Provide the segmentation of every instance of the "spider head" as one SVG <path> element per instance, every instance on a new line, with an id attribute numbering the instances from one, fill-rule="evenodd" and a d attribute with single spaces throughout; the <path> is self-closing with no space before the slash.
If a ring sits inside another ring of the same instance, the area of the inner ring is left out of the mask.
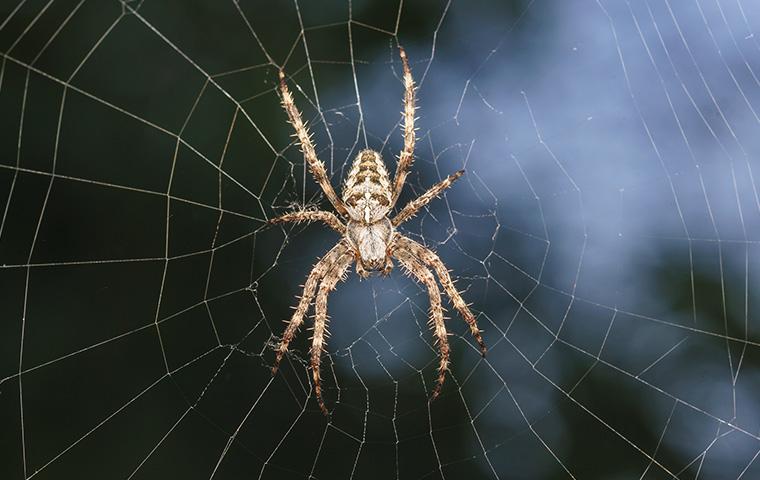
<path id="1" fill-rule="evenodd" d="M 379 271 L 386 275 L 390 272 L 392 265 L 388 252 L 394 230 L 390 220 L 384 218 L 377 222 L 369 224 L 352 220 L 348 222 L 346 236 L 356 253 L 357 270 L 364 277 L 368 276 L 371 271 Z"/>

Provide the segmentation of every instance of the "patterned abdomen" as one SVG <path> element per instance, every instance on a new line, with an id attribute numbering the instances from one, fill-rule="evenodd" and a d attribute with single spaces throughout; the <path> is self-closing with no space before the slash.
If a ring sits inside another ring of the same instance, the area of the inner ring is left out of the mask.
<path id="1" fill-rule="evenodd" d="M 372 224 L 385 217 L 390 209 L 392 196 L 389 176 L 387 170 L 380 154 L 372 150 L 363 150 L 357 156 L 353 163 L 345 183 L 343 191 L 343 200 L 347 207 L 350 216 L 352 220 L 366 224 Z"/>

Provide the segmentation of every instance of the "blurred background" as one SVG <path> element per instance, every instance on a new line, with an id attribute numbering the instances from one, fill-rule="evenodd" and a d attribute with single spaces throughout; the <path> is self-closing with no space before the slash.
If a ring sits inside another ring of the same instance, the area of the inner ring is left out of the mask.
<path id="1" fill-rule="evenodd" d="M 760 197 L 758 190 L 760 139 L 760 4 L 746 0 L 451 1 L 349 2 L 3 0 L 0 14 L 0 479 L 242 479 L 565 479 L 760 479 Z M 482 360 L 462 320 L 449 308 L 453 364 L 441 397 L 429 404 L 438 356 L 427 323 L 428 295 L 397 268 L 390 277 L 360 281 L 353 271 L 330 297 L 330 338 L 322 369 L 330 417 L 322 416 L 312 393 L 307 357 L 310 332 L 303 328 L 277 376 L 271 376 L 275 345 L 311 267 L 339 238 L 323 225 L 266 227 L 265 220 L 294 208 L 330 207 L 303 164 L 276 91 L 277 70 L 281 66 L 337 189 L 357 152 L 372 147 L 394 168 L 402 143 L 399 43 L 406 48 L 419 89 L 416 161 L 401 199 L 405 203 L 456 169 L 467 168 L 467 175 L 401 230 L 439 253 L 476 313 L 490 353 Z"/>

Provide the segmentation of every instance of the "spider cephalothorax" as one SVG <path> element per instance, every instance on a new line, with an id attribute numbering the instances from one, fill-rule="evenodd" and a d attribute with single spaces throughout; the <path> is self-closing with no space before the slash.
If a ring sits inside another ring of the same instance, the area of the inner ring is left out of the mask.
<path id="1" fill-rule="evenodd" d="M 333 213 L 319 210 L 294 212 L 272 219 L 270 223 L 313 221 L 322 221 L 342 235 L 341 240 L 315 264 L 304 285 L 303 294 L 277 348 L 273 374 L 276 372 L 289 344 L 302 324 L 309 306 L 316 294 L 314 328 L 310 357 L 316 397 L 323 413 L 328 413 L 321 394 L 320 365 L 326 331 L 328 295 L 354 261 L 361 277 L 367 277 L 374 270 L 386 275 L 392 270 L 392 258 L 397 259 L 404 269 L 428 289 L 431 307 L 431 322 L 440 352 L 437 383 L 430 399 L 435 399 L 440 393 L 448 368 L 449 348 L 439 287 L 432 270 L 436 273 L 443 288 L 455 308 L 468 324 L 482 354 L 487 352 L 474 316 L 455 287 L 444 264 L 433 251 L 397 232 L 396 227 L 413 216 L 448 187 L 465 172 L 459 171 L 449 176 L 409 203 L 394 216 L 390 217 L 413 161 L 415 138 L 414 130 L 415 88 L 405 51 L 399 46 L 403 66 L 405 91 L 403 116 L 404 124 L 404 147 L 400 155 L 393 182 L 390 177 L 380 154 L 372 150 L 363 150 L 356 157 L 347 176 L 340 199 L 330 183 L 323 163 L 318 159 L 307 129 L 288 89 L 284 73 L 280 70 L 280 89 L 283 106 L 295 131 L 306 161 L 313 175 L 338 213 L 347 220 L 345 224 Z"/>

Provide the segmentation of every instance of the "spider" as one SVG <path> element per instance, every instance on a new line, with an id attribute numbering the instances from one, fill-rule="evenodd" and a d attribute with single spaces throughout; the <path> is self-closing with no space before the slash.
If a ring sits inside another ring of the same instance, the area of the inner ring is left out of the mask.
<path id="1" fill-rule="evenodd" d="M 486 348 L 474 316 L 455 287 L 446 266 L 433 251 L 396 231 L 397 227 L 412 217 L 423 207 L 449 187 L 464 174 L 464 170 L 457 171 L 409 203 L 393 217 L 391 213 L 398 199 L 413 161 L 415 141 L 415 86 L 405 50 L 399 45 L 405 91 L 403 104 L 404 142 L 392 183 L 381 155 L 370 149 L 360 151 L 354 160 L 343 187 L 342 197 L 338 197 L 327 176 L 324 164 L 318 159 L 310 135 L 286 83 L 283 70 L 279 70 L 279 85 L 282 105 L 288 116 L 310 171 L 337 212 L 345 219 L 345 223 L 331 212 L 319 210 L 296 211 L 271 219 L 269 223 L 321 221 L 342 235 L 337 244 L 316 263 L 307 278 L 300 299 L 279 343 L 272 374 L 276 374 L 281 361 L 302 323 L 316 293 L 315 313 L 310 361 L 316 398 L 323 413 L 329 415 L 322 397 L 320 377 L 320 364 L 325 345 L 328 297 L 354 261 L 358 275 L 365 279 L 374 271 L 387 276 L 393 268 L 392 257 L 398 260 L 407 273 L 427 288 L 430 301 L 430 322 L 440 353 L 437 382 L 430 399 L 434 400 L 440 393 L 448 368 L 450 350 L 439 288 L 432 271 L 436 273 L 440 282 L 455 308 L 467 323 L 484 357 Z"/>

